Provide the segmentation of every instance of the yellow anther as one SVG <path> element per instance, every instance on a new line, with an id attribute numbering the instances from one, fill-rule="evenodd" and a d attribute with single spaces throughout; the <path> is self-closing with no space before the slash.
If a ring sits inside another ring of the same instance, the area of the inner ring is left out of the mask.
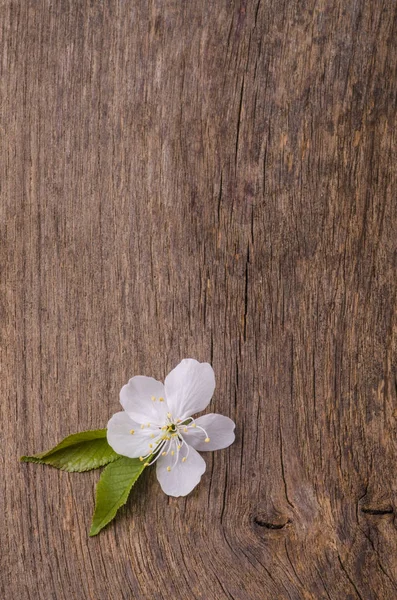
<path id="1" fill-rule="evenodd" d="M 152 433 L 150 436 L 152 439 L 155 437 L 155 434 Z"/>
<path id="2" fill-rule="evenodd" d="M 183 445 L 177 445 L 177 449 L 180 450 L 182 446 Z"/>
<path id="3" fill-rule="evenodd" d="M 135 432 L 134 428 L 133 430 L 132 428 L 130 431 L 130 434 L 134 434 Z"/>
<path id="4" fill-rule="evenodd" d="M 167 454 L 168 453 L 164 451 L 163 453 L 162 451 L 162 456 L 166 456 Z"/>
<path id="5" fill-rule="evenodd" d="M 183 457 L 182 460 L 182 462 L 185 462 L 187 459 L 187 457 Z"/>
<path id="6" fill-rule="evenodd" d="M 171 471 L 171 467 L 169 465 L 167 468 L 168 473 L 169 472 Z"/>
<path id="7" fill-rule="evenodd" d="M 149 448 L 153 448 L 153 444 L 149 444 Z M 209 440 L 208 439 L 208 441 L 209 441 Z"/>
<path id="8" fill-rule="evenodd" d="M 151 396 L 152 401 L 155 401 L 156 399 L 156 397 L 155 396 Z"/>
<path id="9" fill-rule="evenodd" d="M 178 424 L 180 421 L 181 423 L 181 419 L 177 419 Z"/>
<path id="10" fill-rule="evenodd" d="M 191 426 L 194 428 L 196 428 L 196 423 L 193 423 Z"/>
<path id="11" fill-rule="evenodd" d="M 143 423 L 141 426 L 141 429 L 145 429 L 143 428 L 145 427 Z"/>
<path id="12" fill-rule="evenodd" d="M 210 438 L 208 437 L 204 440 L 206 443 L 210 442 Z"/>
<path id="13" fill-rule="evenodd" d="M 171 455 L 174 456 L 175 452 L 173 451 L 171 451 Z"/>
<path id="14" fill-rule="evenodd" d="M 149 424 L 148 422 L 147 427 L 150 427 L 150 423 Z"/>
<path id="15" fill-rule="evenodd" d="M 146 462 L 145 464 L 144 462 L 144 467 L 146 467 L 150 465 L 150 463 Z"/>
<path id="16" fill-rule="evenodd" d="M 188 430 L 186 426 L 184 429 L 185 434 L 187 431 L 188 433 Z"/>
<path id="17" fill-rule="evenodd" d="M 170 420 L 171 418 L 171 413 L 169 412 L 168 411 L 167 416 Z"/>
<path id="18" fill-rule="evenodd" d="M 139 459 L 141 462 L 145 459 L 141 456 L 140 455 Z"/>
<path id="19" fill-rule="evenodd" d="M 164 400 L 163 396 L 162 398 L 161 396 L 159 399 L 160 402 L 163 402 Z"/>

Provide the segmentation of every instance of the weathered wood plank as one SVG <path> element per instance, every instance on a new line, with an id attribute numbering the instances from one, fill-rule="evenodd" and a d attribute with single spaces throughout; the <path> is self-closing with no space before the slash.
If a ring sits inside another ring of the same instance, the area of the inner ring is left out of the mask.
<path id="1" fill-rule="evenodd" d="M 396 490 L 396 123 L 397 91 L 396 2 L 355 0 L 205 1 L 3 1 L 0 6 L 1 72 L 0 324 L 2 453 L 1 597 L 29 600 L 194 598 L 247 600 L 390 599 L 397 597 Z M 164 497 L 152 473 L 145 475 L 115 523 L 95 540 L 87 537 L 98 473 L 70 475 L 36 465 L 17 465 L 17 456 L 50 447 L 63 436 L 80 429 L 103 427 L 118 407 L 118 390 L 134 373 L 162 377 L 186 355 L 213 363 L 218 387 L 211 408 L 235 419 L 239 437 L 231 448 L 207 457 L 208 469 L 199 487 L 185 500 Z"/>

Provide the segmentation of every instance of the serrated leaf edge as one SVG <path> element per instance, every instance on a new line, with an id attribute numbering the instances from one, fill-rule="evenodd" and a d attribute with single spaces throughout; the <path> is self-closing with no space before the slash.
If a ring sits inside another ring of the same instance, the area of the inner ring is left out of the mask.
<path id="1" fill-rule="evenodd" d="M 94 467 L 89 467 L 81 469 L 67 468 L 61 466 L 53 467 L 64 472 L 75 473 L 82 473 L 97 469 L 97 468 L 101 468 L 110 464 L 121 458 L 121 455 L 116 454 L 113 458 L 100 461 L 98 465 Z M 34 456 L 22 456 L 20 459 L 21 462 L 25 462 L 45 465 L 50 466 L 54 466 L 47 462 L 43 459 L 40 459 Z"/>
<path id="2" fill-rule="evenodd" d="M 110 459 L 101 460 L 97 466 L 77 469 L 51 465 L 51 463 L 45 460 L 46 458 L 50 459 L 52 455 L 67 448 L 80 443 L 107 438 L 107 428 L 101 428 L 103 429 L 86 430 L 70 434 L 49 450 L 29 456 L 25 455 L 20 457 L 20 462 L 28 462 L 36 464 L 41 464 L 51 466 L 65 472 L 75 473 L 76 472 L 85 472 L 111 464 L 120 458 L 120 455 L 116 454 Z M 73 442 L 69 444 L 65 442 L 78 435 L 87 434 L 102 434 L 100 435 L 94 435 L 91 440 L 82 440 L 78 442 Z"/>
<path id="3" fill-rule="evenodd" d="M 96 496 L 94 512 L 90 529 L 89 537 L 93 537 L 99 534 L 101 530 L 109 524 L 115 517 L 119 509 L 126 504 L 132 489 L 138 479 L 142 474 L 146 467 L 143 464 L 141 471 L 137 474 L 136 478 L 132 481 L 130 486 L 127 492 L 124 502 L 121 503 L 115 502 L 108 514 L 111 514 L 110 518 L 105 517 L 101 522 L 99 526 L 94 529 L 93 522 L 94 517 L 97 506 L 97 502 L 98 488 L 101 483 L 101 479 L 107 468 L 107 467 L 102 471 L 101 476 L 97 484 L 96 491 Z M 116 509 L 113 514 L 113 510 L 117 505 Z M 121 456 L 118 458 L 126 458 Z"/>

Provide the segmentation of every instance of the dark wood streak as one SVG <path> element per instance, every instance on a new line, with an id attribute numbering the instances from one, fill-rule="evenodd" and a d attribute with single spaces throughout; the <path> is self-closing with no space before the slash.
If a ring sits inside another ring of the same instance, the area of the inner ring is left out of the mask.
<path id="1" fill-rule="evenodd" d="M 0 420 L 1 598 L 20 600 L 222 599 L 245 600 L 393 599 L 397 597 L 396 471 L 397 69 L 397 5 L 391 0 L 223 0 L 209 1 L 143 0 L 3 0 L 0 4 Z M 185 499 L 164 497 L 153 472 L 145 473 L 115 522 L 96 539 L 87 538 L 98 472 L 70 475 L 36 465 L 18 465 L 18 456 L 47 449 L 72 431 L 102 427 L 118 408 L 118 390 L 134 373 L 162 379 L 184 356 L 212 362 L 218 382 L 210 410 L 231 416 L 237 423 L 237 442 L 229 449 L 205 456 L 209 467 L 197 489 Z"/>

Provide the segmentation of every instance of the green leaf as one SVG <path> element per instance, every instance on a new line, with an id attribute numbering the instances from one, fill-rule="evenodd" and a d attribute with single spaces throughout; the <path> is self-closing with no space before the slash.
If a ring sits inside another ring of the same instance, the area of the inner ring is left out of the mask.
<path id="1" fill-rule="evenodd" d="M 134 484 L 145 468 L 144 463 L 139 460 L 125 457 L 121 457 L 120 459 L 107 466 L 103 471 L 97 485 L 95 510 L 89 535 L 94 536 L 98 534 L 115 516 L 119 508 L 125 504 L 132 488 Z"/>
<path id="2" fill-rule="evenodd" d="M 119 456 L 109 445 L 106 438 L 106 429 L 86 431 L 70 435 L 53 448 L 48 451 L 31 456 L 22 456 L 20 460 L 24 462 L 30 462 L 50 465 L 59 469 L 71 472 L 81 472 L 100 467 L 117 460 Z"/>

